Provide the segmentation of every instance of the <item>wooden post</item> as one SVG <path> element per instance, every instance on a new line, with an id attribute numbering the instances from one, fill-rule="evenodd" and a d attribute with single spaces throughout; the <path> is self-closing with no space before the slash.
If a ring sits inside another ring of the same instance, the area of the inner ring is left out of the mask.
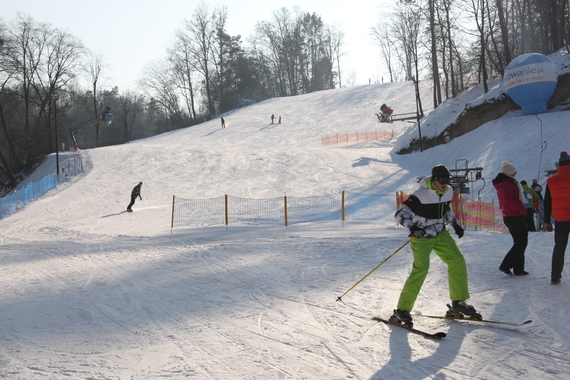
<path id="1" fill-rule="evenodd" d="M 172 208 L 171 225 L 171 234 L 174 224 L 174 216 L 175 200 L 175 195 L 173 195 L 172 202 Z"/>
<path id="2" fill-rule="evenodd" d="M 226 227 L 229 223 L 229 206 L 228 208 L 229 201 L 227 193 L 225 196 L 225 221 Z"/>
<path id="3" fill-rule="evenodd" d="M 288 218 L 287 201 L 287 197 L 288 196 L 284 195 L 284 221 L 286 228 L 288 225 Z"/>
<path id="4" fill-rule="evenodd" d="M 345 219 L 345 192 L 343 189 L 342 193 L 341 202 L 341 218 L 344 223 Z"/>

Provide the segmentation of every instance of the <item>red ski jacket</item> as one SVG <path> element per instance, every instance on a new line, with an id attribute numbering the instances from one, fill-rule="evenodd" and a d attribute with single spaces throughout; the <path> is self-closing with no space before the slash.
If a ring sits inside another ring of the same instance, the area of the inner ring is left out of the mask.
<path id="1" fill-rule="evenodd" d="M 520 189 L 519 187 L 513 178 L 509 177 L 502 173 L 499 173 L 495 179 L 493 179 L 493 186 L 496 188 L 500 206 L 502 210 L 503 216 L 507 217 L 510 216 L 514 216 L 527 215 L 526 205 L 520 200 Z"/>

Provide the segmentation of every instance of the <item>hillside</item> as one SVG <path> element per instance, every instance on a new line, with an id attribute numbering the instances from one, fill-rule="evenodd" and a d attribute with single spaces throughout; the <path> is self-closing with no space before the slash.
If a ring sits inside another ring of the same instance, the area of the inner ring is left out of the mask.
<path id="1" fill-rule="evenodd" d="M 86 172 L 0 222 L 0 284 L 2 311 L 0 322 L 0 376 L 12 379 L 268 379 L 389 379 L 393 378 L 560 379 L 570 372 L 567 359 L 570 342 L 569 284 L 564 278 L 559 286 L 549 285 L 549 260 L 553 243 L 552 233 L 532 233 L 527 251 L 526 278 L 507 277 L 496 269 L 511 243 L 509 235 L 468 229 L 458 243 L 468 262 L 472 304 L 487 318 L 517 322 L 533 319 L 532 324 L 517 328 L 429 319 L 419 314 L 443 314 L 448 299 L 446 267 L 434 255 L 430 272 L 416 305 L 414 317 L 417 328 L 448 333 L 444 341 L 429 340 L 370 320 L 373 315 L 389 316 L 411 267 L 410 250 L 407 246 L 337 303 L 335 299 L 408 240 L 406 231 L 390 220 L 363 222 L 315 222 L 288 226 L 254 226 L 246 225 L 178 227 L 170 231 L 171 197 L 206 199 L 226 194 L 255 199 L 288 196 L 304 197 L 346 191 L 390 195 L 399 190 L 410 191 L 417 187 L 417 176 L 427 175 L 433 165 L 443 163 L 452 168 L 459 159 L 484 168 L 484 180 L 474 184 L 484 199 L 495 197 L 490 182 L 505 159 L 517 165 L 520 179 L 544 178 L 543 170 L 552 167 L 560 151 L 569 149 L 570 112 L 552 112 L 539 117 L 510 114 L 436 148 L 407 155 L 393 153 L 413 132 L 408 123 L 378 124 L 375 114 L 383 102 L 403 113 L 415 110 L 412 82 L 339 89 L 295 97 L 271 99 L 225 116 L 227 129 L 221 129 L 218 120 L 123 145 L 83 151 Z M 391 141 L 374 141 L 323 147 L 321 135 L 384 129 L 392 129 L 397 138 Z M 429 115 L 431 128 L 439 121 L 454 119 L 450 108 L 440 107 Z M 144 183 L 133 213 L 125 213 L 131 189 L 140 181 Z M 420 83 L 421 96 L 429 99 L 430 83 Z M 54 164 L 51 156 L 36 174 L 50 171 Z M 270 115 L 282 116 L 282 124 L 271 124 Z"/>

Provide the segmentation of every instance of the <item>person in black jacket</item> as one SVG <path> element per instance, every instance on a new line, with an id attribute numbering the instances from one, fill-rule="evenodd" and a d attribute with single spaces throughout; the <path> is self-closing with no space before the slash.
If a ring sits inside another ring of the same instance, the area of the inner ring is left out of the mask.
<path id="1" fill-rule="evenodd" d="M 140 194 L 142 185 L 144 183 L 140 182 L 139 184 L 134 187 L 131 193 L 131 201 L 127 208 L 128 213 L 129 212 L 132 212 L 132 207 L 134 204 L 137 197 L 139 197 L 141 201 L 142 199 L 142 198 Z"/>

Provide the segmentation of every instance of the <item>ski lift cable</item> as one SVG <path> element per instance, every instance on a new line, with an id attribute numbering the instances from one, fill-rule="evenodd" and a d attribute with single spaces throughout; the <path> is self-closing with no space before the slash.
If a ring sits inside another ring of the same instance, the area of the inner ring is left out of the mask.
<path id="1" fill-rule="evenodd" d="M 542 119 L 539 118 L 539 114 L 535 114 L 536 118 L 540 121 L 540 131 L 541 151 L 540 151 L 538 168 L 537 179 L 538 183 L 540 183 L 540 170 L 542 161 L 543 153 L 546 148 L 547 143 L 543 139 L 543 123 Z"/>
<path id="2" fill-rule="evenodd" d="M 526 122 L 522 124 L 521 124 L 510 130 L 506 133 L 500 138 L 495 140 L 497 142 L 507 138 L 510 138 L 513 132 L 517 130 L 522 128 Z M 491 146 L 488 146 L 484 149 L 478 154 L 473 157 L 470 158 L 470 162 L 474 160 L 478 157 L 482 156 L 484 152 L 491 148 Z M 510 161 L 514 161 L 518 158 L 525 155 L 533 149 L 536 147 L 534 147 L 529 148 L 529 149 L 513 159 L 510 159 Z M 492 172 L 500 171 L 500 167 L 498 168 L 492 169 Z"/>
<path id="3" fill-rule="evenodd" d="M 567 131 L 567 128 L 570 127 L 570 123 L 561 127 L 541 142 L 540 145 L 536 145 L 531 147 L 517 156 L 508 160 L 511 162 L 516 162 L 517 159 L 527 154 L 533 150 L 537 148 L 541 148 L 541 154 L 546 148 L 545 146 L 543 149 L 543 144 L 547 144 L 547 142 L 553 139 L 557 135 L 562 132 Z M 471 161 L 482 155 L 486 150 L 490 148 L 489 146 L 475 156 L 471 158 Z M 505 134 L 501 139 L 497 140 L 498 141 L 505 138 L 509 137 L 509 136 L 512 131 L 509 131 L 509 134 Z M 493 172 L 500 171 L 500 167 L 493 169 Z M 521 124 L 517 129 L 522 127 Z M 542 140 L 542 136 L 541 139 Z"/>

